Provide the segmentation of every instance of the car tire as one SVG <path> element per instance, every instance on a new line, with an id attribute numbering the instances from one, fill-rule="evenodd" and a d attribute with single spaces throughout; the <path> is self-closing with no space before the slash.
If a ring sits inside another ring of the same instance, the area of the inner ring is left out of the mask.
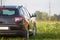
<path id="1" fill-rule="evenodd" d="M 17 32 L 17 35 L 21 37 L 25 37 L 26 39 L 27 35 L 27 31 L 25 30 L 21 30 Z"/>

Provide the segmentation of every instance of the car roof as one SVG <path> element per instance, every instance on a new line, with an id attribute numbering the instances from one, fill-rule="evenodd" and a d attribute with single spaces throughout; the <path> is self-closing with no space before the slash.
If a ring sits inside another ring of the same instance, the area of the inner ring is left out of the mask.
<path id="1" fill-rule="evenodd" d="M 0 8 L 20 8 L 24 6 L 22 6 L 0 6 Z"/>

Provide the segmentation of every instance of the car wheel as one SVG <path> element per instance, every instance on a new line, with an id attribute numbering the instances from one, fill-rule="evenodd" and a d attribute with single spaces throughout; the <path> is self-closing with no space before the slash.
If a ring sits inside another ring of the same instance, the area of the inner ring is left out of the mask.
<path id="1" fill-rule="evenodd" d="M 27 31 L 25 30 L 19 30 L 19 32 L 18 30 L 16 34 L 21 37 L 25 37 L 25 39 L 27 35 Z"/>

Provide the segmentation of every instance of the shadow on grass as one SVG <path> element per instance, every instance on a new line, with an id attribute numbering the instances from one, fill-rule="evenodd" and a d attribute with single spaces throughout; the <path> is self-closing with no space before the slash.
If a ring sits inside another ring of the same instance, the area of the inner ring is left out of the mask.
<path id="1" fill-rule="evenodd" d="M 30 36 L 29 40 L 60 40 L 60 34 L 56 34 L 44 33 L 37 33 L 36 36 Z M 19 37 L 0 37 L 0 40 L 23 40 Z"/>
<path id="2" fill-rule="evenodd" d="M 0 36 L 0 40 L 21 40 L 25 39 L 25 37 L 17 36 Z"/>
<path id="3" fill-rule="evenodd" d="M 40 34 L 42 33 L 38 34 L 35 35 L 37 36 L 31 36 L 30 39 L 60 39 L 60 34 L 54 34 L 44 33 Z"/>

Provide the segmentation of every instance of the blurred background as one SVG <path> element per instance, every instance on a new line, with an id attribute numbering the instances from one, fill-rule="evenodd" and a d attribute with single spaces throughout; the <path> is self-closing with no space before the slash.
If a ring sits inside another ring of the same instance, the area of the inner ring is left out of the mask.
<path id="1" fill-rule="evenodd" d="M 0 0 L 0 6 L 5 5 L 16 5 L 17 6 L 22 5 L 26 7 L 30 13 L 30 14 L 34 13 L 38 15 L 39 15 L 38 18 L 40 20 L 48 20 L 55 21 L 53 20 L 60 21 L 60 7 L 59 3 L 60 5 L 60 0 Z"/>
<path id="2" fill-rule="evenodd" d="M 4 5 L 5 6 L 5 5 L 16 5 L 16 6 L 22 5 L 28 9 L 28 11 L 30 12 L 30 14 L 35 14 L 36 15 L 36 28 L 37 28 L 37 35 L 35 36 L 30 37 L 30 40 L 35 40 L 35 39 L 38 39 L 39 40 L 41 39 L 41 40 L 44 39 L 44 40 L 60 40 L 60 0 L 0 0 L 0 6 L 3 6 Z M 15 40 L 16 39 L 16 40 L 20 40 L 20 38 L 5 38 L 7 40 L 9 39 L 10 40 L 11 39 L 12 40 L 12 39 Z M 4 38 L 3 39 L 4 40 Z M 2 39 L 2 38 L 1 38 Z"/>

